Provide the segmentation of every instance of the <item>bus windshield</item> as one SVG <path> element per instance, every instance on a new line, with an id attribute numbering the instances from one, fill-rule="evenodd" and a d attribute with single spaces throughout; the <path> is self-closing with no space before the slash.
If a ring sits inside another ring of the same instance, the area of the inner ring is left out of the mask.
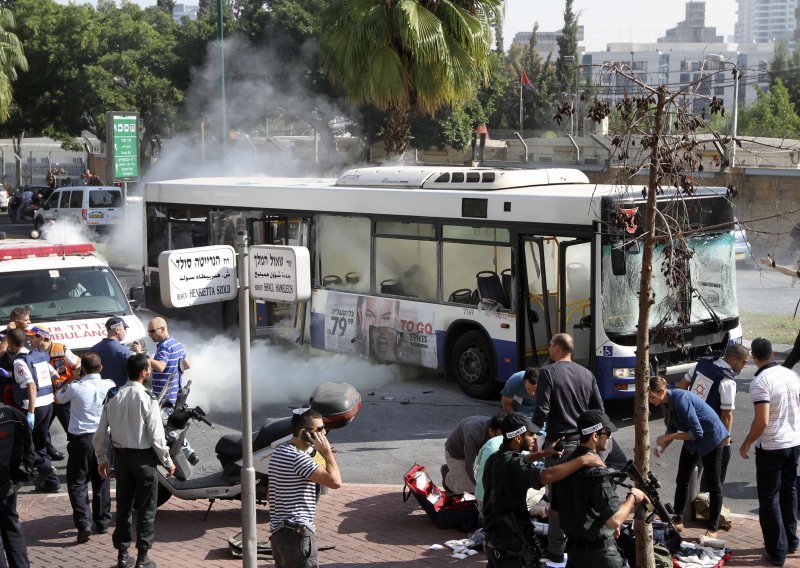
<path id="1" fill-rule="evenodd" d="M 689 265 L 691 286 L 694 291 L 690 299 L 690 325 L 716 320 L 724 320 L 738 317 L 733 249 L 734 237 L 733 232 L 700 235 L 690 238 L 688 244 L 694 253 Z M 642 252 L 626 254 L 626 275 L 613 275 L 611 264 L 611 246 L 608 242 L 602 248 L 602 306 L 605 331 L 609 337 L 617 340 L 626 336 L 635 337 L 637 328 Z M 676 306 L 677 300 L 664 302 L 668 290 L 662 270 L 664 258 L 664 244 L 657 244 L 654 252 L 653 269 L 653 288 L 655 303 L 650 313 L 649 325 L 651 329 L 659 325 L 676 326 L 680 307 Z"/>
<path id="2" fill-rule="evenodd" d="M 47 269 L 0 273 L 0 321 L 7 321 L 12 310 L 18 306 L 27 306 L 31 311 L 30 317 L 34 321 L 44 322 L 61 320 L 68 316 L 72 319 L 86 319 L 131 314 L 130 308 L 125 295 L 109 268 L 101 266 L 53 270 Z"/>

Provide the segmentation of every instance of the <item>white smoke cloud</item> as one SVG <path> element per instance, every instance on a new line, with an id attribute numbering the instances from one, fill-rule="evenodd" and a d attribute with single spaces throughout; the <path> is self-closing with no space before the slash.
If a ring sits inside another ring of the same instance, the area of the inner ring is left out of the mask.
<path id="1" fill-rule="evenodd" d="M 349 383 L 362 393 L 402 379 L 403 372 L 399 366 L 374 363 L 357 357 L 321 352 L 293 345 L 274 345 L 262 340 L 255 340 L 251 347 L 251 380 L 252 404 L 254 409 L 262 405 L 295 401 L 307 401 L 316 386 L 329 381 Z M 184 381 L 192 380 L 190 404 L 202 406 L 206 411 L 221 410 L 230 411 L 241 410 L 241 375 L 239 341 L 228 335 L 199 331 L 186 322 L 169 322 L 169 334 L 184 345 L 191 367 L 184 376 Z"/>

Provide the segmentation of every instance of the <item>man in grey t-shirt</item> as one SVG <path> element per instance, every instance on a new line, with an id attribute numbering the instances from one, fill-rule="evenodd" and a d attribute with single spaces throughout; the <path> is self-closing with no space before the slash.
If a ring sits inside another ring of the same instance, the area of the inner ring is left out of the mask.
<path id="1" fill-rule="evenodd" d="M 498 415 L 494 417 L 484 416 L 471 416 L 461 420 L 445 442 L 445 464 L 442 469 L 443 484 L 447 490 L 453 493 L 474 493 L 475 489 L 474 464 L 479 450 L 487 440 L 500 434 L 500 425 L 505 415 Z"/>

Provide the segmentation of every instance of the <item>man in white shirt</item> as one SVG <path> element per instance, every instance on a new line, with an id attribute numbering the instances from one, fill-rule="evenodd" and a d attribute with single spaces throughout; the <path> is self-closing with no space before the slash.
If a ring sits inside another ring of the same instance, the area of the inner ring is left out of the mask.
<path id="1" fill-rule="evenodd" d="M 175 470 L 166 441 L 158 401 L 144 386 L 144 382 L 150 378 L 152 370 L 146 354 L 136 353 L 129 358 L 127 364 L 128 382 L 104 405 L 99 424 L 93 440 L 100 475 L 105 478 L 109 472 L 108 454 L 112 438 L 115 457 L 116 487 L 116 526 L 111 539 L 118 552 L 118 568 L 127 568 L 133 565 L 133 558 L 127 553 L 131 543 L 131 518 L 135 500 L 137 508 L 137 568 L 155 568 L 156 564 L 148 558 L 148 552 L 154 542 L 158 484 L 155 467 L 161 464 L 171 476 Z"/>
<path id="2" fill-rule="evenodd" d="M 115 383 L 108 379 L 102 379 L 100 373 L 102 367 L 100 358 L 96 353 L 88 352 L 81 358 L 81 372 L 83 376 L 80 380 L 66 382 L 62 388 L 55 392 L 56 402 L 63 404 L 71 404 L 71 409 L 67 435 L 68 439 L 67 486 L 71 504 L 73 509 L 73 520 L 78 531 L 77 543 L 87 543 L 92 533 L 102 534 L 106 532 L 111 521 L 110 480 L 100 476 L 92 441 L 99 424 L 104 402 L 110 389 L 115 388 Z M 93 498 L 90 506 L 88 490 L 91 481 Z"/>
<path id="3" fill-rule="evenodd" d="M 55 493 L 60 490 L 59 480 L 51 463 L 46 447 L 50 442 L 50 435 L 49 431 L 52 413 L 53 393 L 52 381 L 58 378 L 58 374 L 49 362 L 49 354 L 36 350 L 30 351 L 25 347 L 26 333 L 23 329 L 13 329 L 7 335 L 8 351 L 14 355 L 14 383 L 13 387 L 15 406 L 25 412 L 28 423 L 31 428 L 36 457 L 35 466 L 39 473 L 35 488 L 39 492 Z"/>
<path id="4" fill-rule="evenodd" d="M 797 534 L 797 509 L 798 505 L 796 485 L 797 465 L 800 454 L 800 377 L 792 371 L 775 363 L 771 342 L 764 338 L 755 338 L 751 344 L 752 357 L 758 368 L 750 387 L 750 393 L 754 406 L 754 416 L 750 430 L 740 449 L 741 458 L 747 459 L 750 446 L 755 444 L 757 494 L 759 502 L 759 518 L 766 551 L 762 559 L 775 566 L 783 566 L 787 555 L 797 551 L 800 544 Z"/>

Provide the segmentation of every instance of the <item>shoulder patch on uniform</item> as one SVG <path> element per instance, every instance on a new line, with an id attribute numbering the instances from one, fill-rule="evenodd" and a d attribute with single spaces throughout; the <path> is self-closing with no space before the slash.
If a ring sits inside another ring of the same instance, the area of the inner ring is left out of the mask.
<path id="1" fill-rule="evenodd" d="M 105 404 L 112 398 L 116 395 L 119 389 L 119 387 L 118 386 L 114 386 L 108 390 L 107 394 L 104 400 L 103 404 Z"/>

